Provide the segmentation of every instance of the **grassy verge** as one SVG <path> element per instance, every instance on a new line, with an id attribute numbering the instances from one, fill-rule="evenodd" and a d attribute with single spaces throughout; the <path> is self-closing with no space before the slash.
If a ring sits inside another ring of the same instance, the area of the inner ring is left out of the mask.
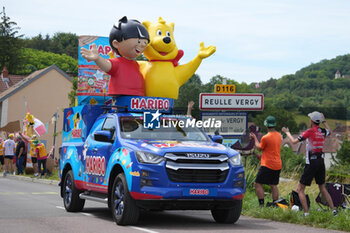
<path id="1" fill-rule="evenodd" d="M 326 211 L 322 211 L 315 201 L 315 199 L 318 193 L 318 186 L 314 184 L 306 188 L 306 193 L 309 195 L 311 203 L 310 211 L 310 216 L 306 217 L 303 217 L 303 212 L 301 211 L 296 212 L 291 210 L 290 208 L 284 210 L 280 208 L 263 207 L 259 207 L 256 195 L 253 188 L 248 189 L 244 198 L 244 201 L 242 214 L 248 216 L 259 218 L 268 219 L 276 221 L 298 224 L 306 225 L 314 227 L 324 228 L 329 229 L 346 231 L 350 231 L 350 210 L 340 210 L 338 216 L 334 217 L 333 216 L 330 210 Z M 280 182 L 279 186 L 280 197 L 282 197 L 289 201 L 289 194 L 293 189 L 294 191 L 298 181 L 289 181 L 285 182 Z M 265 203 L 272 201 L 271 195 L 269 193 L 265 198 Z"/>
<path id="2" fill-rule="evenodd" d="M 59 181 L 58 168 L 53 168 L 52 173 L 49 174 L 45 177 L 41 177 L 41 179 L 55 180 Z M 30 173 L 25 173 L 23 176 L 32 178 L 33 177 L 33 173 L 32 172 Z"/>

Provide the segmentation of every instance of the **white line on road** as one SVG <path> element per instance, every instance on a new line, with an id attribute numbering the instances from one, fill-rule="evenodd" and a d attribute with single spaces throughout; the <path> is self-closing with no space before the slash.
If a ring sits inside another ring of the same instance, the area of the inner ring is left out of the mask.
<path id="1" fill-rule="evenodd" d="M 131 226 L 127 226 L 130 228 L 141 231 L 149 233 L 160 233 L 155 231 L 154 231 L 144 228 L 137 227 Z M 95 217 L 92 214 L 88 213 L 79 212 L 82 214 L 86 216 L 93 217 Z M 64 207 L 60 206 L 56 206 L 56 208 L 61 209 L 65 209 Z"/>
<path id="2" fill-rule="evenodd" d="M 57 192 L 32 192 L 33 195 L 44 195 L 51 194 L 49 195 L 53 194 L 51 195 L 56 195 L 59 193 Z"/>
<path id="3" fill-rule="evenodd" d="M 88 213 L 79 212 L 82 214 L 86 216 L 93 217 L 94 217 L 92 214 Z"/>
<path id="4" fill-rule="evenodd" d="M 134 228 L 133 229 L 142 231 L 150 233 L 158 233 L 158 232 L 150 230 L 143 228 L 131 226 L 127 226 L 130 228 Z"/>

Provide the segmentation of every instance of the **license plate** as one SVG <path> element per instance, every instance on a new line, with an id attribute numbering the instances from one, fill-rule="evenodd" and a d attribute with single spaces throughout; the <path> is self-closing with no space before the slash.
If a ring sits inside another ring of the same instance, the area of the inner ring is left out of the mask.
<path id="1" fill-rule="evenodd" d="M 184 196 L 193 196 L 191 197 L 199 196 L 203 197 L 204 196 L 216 196 L 217 194 L 217 189 L 209 188 L 185 188 L 183 191 Z"/>

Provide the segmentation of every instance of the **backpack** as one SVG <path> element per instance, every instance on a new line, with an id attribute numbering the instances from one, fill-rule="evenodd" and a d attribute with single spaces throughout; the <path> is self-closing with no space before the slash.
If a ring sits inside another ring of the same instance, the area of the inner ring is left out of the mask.
<path id="1" fill-rule="evenodd" d="M 290 205 L 291 207 L 295 205 L 299 207 L 299 209 L 302 209 L 302 207 L 299 197 L 298 193 L 296 191 L 292 190 L 292 192 L 290 194 Z M 307 205 L 310 209 L 310 200 L 308 195 L 306 193 L 305 197 L 306 196 Z"/>

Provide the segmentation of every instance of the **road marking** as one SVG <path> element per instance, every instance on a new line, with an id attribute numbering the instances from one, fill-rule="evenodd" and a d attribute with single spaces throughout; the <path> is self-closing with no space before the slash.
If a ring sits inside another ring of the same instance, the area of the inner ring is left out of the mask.
<path id="1" fill-rule="evenodd" d="M 82 214 L 86 216 L 93 217 L 94 217 L 92 214 L 88 213 L 79 212 Z"/>
<path id="2" fill-rule="evenodd" d="M 24 195 L 27 193 L 23 192 L 0 192 L 0 195 Z"/>
<path id="3" fill-rule="evenodd" d="M 35 195 L 58 195 L 58 192 L 34 192 L 30 193 L 22 192 L 0 192 L 0 195 L 26 195 L 30 194 Z"/>
<path id="4" fill-rule="evenodd" d="M 95 216 L 89 213 L 79 212 L 80 213 L 83 215 L 91 217 L 93 217 Z M 65 208 L 61 206 L 56 206 L 56 208 L 65 210 Z"/>
<path id="5" fill-rule="evenodd" d="M 49 195 L 47 194 L 52 195 L 56 195 L 59 193 L 57 192 L 33 192 L 30 194 L 35 195 Z"/>
<path id="6" fill-rule="evenodd" d="M 151 233 L 159 233 L 155 231 L 154 231 L 144 228 L 137 227 L 131 226 L 127 226 L 130 228 L 137 230 L 146 232 Z"/>
<path id="7" fill-rule="evenodd" d="M 149 233 L 160 233 L 155 231 L 154 231 L 144 228 L 137 227 L 131 226 L 127 226 L 130 228 L 141 231 Z M 81 212 L 80 213 L 86 216 L 93 217 L 95 216 L 89 213 L 85 213 Z M 61 209 L 65 209 L 64 207 L 60 206 L 56 206 L 56 208 Z"/>

